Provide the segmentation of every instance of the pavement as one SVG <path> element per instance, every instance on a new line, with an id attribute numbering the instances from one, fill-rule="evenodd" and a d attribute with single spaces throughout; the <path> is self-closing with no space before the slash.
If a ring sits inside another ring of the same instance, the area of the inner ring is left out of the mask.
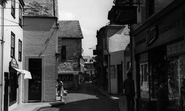
<path id="1" fill-rule="evenodd" d="M 108 92 L 103 90 L 102 88 L 98 88 L 97 86 L 97 88 L 100 92 L 102 94 L 105 96 L 106 96 L 116 102 L 118 106 L 119 110 L 120 111 L 127 111 L 126 102 L 126 96 L 122 95 L 119 95 L 115 94 L 117 95 L 112 95 L 108 94 Z"/>
<path id="2" fill-rule="evenodd" d="M 19 105 L 13 109 L 10 109 L 10 111 L 39 111 L 39 109 L 43 108 L 56 107 L 54 106 L 64 105 L 65 103 L 60 101 L 57 101 L 53 102 L 45 102 L 29 103 L 23 103 Z M 106 96 L 116 102 L 118 106 L 120 111 L 126 111 L 126 98 L 125 96 L 117 95 L 112 95 L 108 94 L 108 92 L 103 90 L 103 89 L 97 87 L 97 88 L 100 92 L 102 94 L 105 96 Z"/>

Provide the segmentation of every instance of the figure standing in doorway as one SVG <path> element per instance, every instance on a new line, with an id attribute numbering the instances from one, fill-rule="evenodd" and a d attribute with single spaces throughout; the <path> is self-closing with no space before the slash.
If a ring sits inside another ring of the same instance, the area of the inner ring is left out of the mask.
<path id="1" fill-rule="evenodd" d="M 124 90 L 125 88 L 125 93 L 127 100 L 127 111 L 134 111 L 134 104 L 135 90 L 134 80 L 132 78 L 132 72 L 129 71 L 127 74 L 127 78 L 128 79 L 124 80 L 123 85 Z"/>

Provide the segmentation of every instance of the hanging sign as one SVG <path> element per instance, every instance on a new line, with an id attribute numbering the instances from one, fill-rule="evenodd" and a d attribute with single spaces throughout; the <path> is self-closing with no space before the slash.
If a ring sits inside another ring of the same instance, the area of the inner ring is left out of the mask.
<path id="1" fill-rule="evenodd" d="M 136 24 L 137 22 L 137 7 L 135 6 L 113 6 L 111 10 L 109 11 L 108 18 L 109 19 L 111 23 L 122 25 L 129 24 Z"/>

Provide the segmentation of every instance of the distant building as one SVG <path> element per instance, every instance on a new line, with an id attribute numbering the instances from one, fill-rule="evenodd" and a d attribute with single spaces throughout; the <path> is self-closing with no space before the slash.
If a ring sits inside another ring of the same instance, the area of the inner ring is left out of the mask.
<path id="1" fill-rule="evenodd" d="M 95 59 L 94 57 L 87 56 L 83 56 L 84 62 L 85 67 L 84 65 L 85 69 L 85 73 L 90 75 L 94 75 L 95 73 L 94 65 Z"/>
<path id="2" fill-rule="evenodd" d="M 59 25 L 58 40 L 58 51 L 60 54 L 59 58 L 58 59 L 58 78 L 60 79 L 71 88 L 77 88 L 78 86 L 78 76 L 81 71 L 80 59 L 82 58 L 81 53 L 82 55 L 82 41 L 83 37 L 79 21 L 75 20 L 76 21 L 72 21 L 68 20 L 70 21 L 59 21 Z"/>

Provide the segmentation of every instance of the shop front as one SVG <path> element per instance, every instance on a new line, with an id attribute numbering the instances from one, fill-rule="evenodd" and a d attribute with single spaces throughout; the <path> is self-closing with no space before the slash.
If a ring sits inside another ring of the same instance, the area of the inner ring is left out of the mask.
<path id="1" fill-rule="evenodd" d="M 159 87 L 160 81 L 166 81 L 168 84 L 168 88 L 169 104 L 168 111 L 181 111 L 185 110 L 185 92 L 184 88 L 185 82 L 184 83 L 185 77 L 185 26 L 184 28 L 185 21 L 183 13 L 185 12 L 184 5 L 184 1 L 179 2 L 172 7 L 168 8 L 155 16 L 149 20 L 138 29 L 134 31 L 133 35 L 135 39 L 135 54 L 136 68 L 135 66 L 136 72 L 136 80 L 137 96 L 136 100 L 137 104 L 137 110 L 142 111 L 156 111 L 156 106 L 157 98 L 155 94 L 156 91 Z"/>
<path id="2" fill-rule="evenodd" d="M 77 89 L 79 84 L 79 71 L 80 73 L 79 69 L 80 70 L 78 61 L 69 60 L 64 62 L 63 62 L 58 65 L 58 79 L 60 79 L 65 84 L 67 88 L 72 89 L 70 88 L 74 89 Z"/>
<path id="3" fill-rule="evenodd" d="M 32 79 L 31 73 L 29 71 L 21 69 L 19 66 L 19 65 L 16 59 L 14 58 L 13 57 L 9 63 L 9 72 L 5 72 L 4 74 L 5 80 L 5 88 L 4 101 L 4 105 L 5 111 L 9 109 L 7 108 L 15 105 L 20 104 L 24 101 L 22 101 L 23 93 L 23 88 L 22 83 L 23 85 L 23 79 Z"/>

